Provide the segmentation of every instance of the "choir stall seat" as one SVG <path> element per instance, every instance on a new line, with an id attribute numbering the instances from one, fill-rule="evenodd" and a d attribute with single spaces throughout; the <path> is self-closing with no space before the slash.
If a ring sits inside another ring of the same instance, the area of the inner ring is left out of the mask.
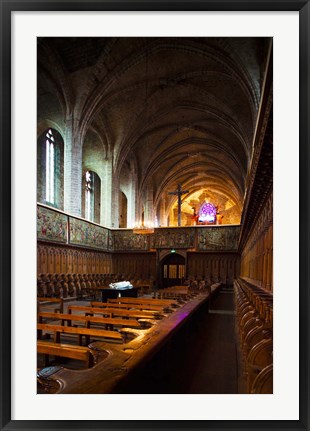
<path id="1" fill-rule="evenodd" d="M 271 364 L 266 367 L 258 374 L 253 383 L 251 391 L 252 394 L 272 394 L 273 392 L 273 365 Z"/>
<path id="2" fill-rule="evenodd" d="M 268 365 L 272 365 L 273 359 L 273 346 L 272 339 L 264 339 L 255 345 L 250 351 L 247 358 L 247 365 L 246 363 L 247 371 L 247 379 L 248 391 L 250 392 L 254 381 L 257 375 Z"/>

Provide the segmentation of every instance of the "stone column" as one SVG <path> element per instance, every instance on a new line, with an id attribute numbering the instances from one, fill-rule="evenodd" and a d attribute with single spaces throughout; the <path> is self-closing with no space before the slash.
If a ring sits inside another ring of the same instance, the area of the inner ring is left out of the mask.
<path id="1" fill-rule="evenodd" d="M 119 196 L 120 190 L 119 183 L 119 179 L 117 178 L 112 174 L 111 176 L 112 180 L 111 189 L 111 201 L 110 206 L 108 210 L 110 211 L 110 223 L 108 227 L 115 228 L 119 228 Z"/>
<path id="2" fill-rule="evenodd" d="M 100 224 L 106 227 L 119 227 L 117 226 L 112 226 L 112 186 L 113 166 L 111 160 L 107 160 L 103 162 L 103 167 L 102 172 L 100 176 L 101 182 L 101 187 L 100 220 Z M 119 195 L 117 192 L 117 206 L 118 204 L 118 199 Z"/>
<path id="3" fill-rule="evenodd" d="M 167 226 L 166 208 L 165 203 L 165 199 L 162 198 L 160 201 L 159 212 L 159 219 L 158 221 L 160 226 Z"/>
<path id="4" fill-rule="evenodd" d="M 144 224 L 147 225 L 154 225 L 154 217 L 153 196 L 153 186 L 150 184 L 148 184 L 145 195 L 145 205 Z"/>
<path id="5" fill-rule="evenodd" d="M 132 228 L 135 224 L 136 220 L 136 185 L 137 181 L 136 180 L 136 175 L 137 175 L 132 169 L 130 172 L 128 187 L 127 190 L 127 226 L 128 228 Z"/>
<path id="6" fill-rule="evenodd" d="M 64 141 L 64 211 L 77 216 L 81 216 L 82 188 L 82 143 L 81 143 L 78 129 L 75 125 L 75 121 L 71 119 L 66 121 L 66 131 Z"/>

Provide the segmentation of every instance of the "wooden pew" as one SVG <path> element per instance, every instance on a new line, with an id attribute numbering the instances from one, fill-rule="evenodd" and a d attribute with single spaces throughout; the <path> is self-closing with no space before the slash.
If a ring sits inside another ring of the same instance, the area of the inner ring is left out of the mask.
<path id="1" fill-rule="evenodd" d="M 165 299 L 169 299 L 186 300 L 189 296 L 188 290 L 186 286 L 184 286 L 184 290 L 180 289 L 176 289 L 170 288 L 159 289 L 155 292 L 154 293 L 156 297 L 156 298 Z"/>
<path id="2" fill-rule="evenodd" d="M 122 309 L 127 310 L 133 306 L 131 304 L 123 303 L 114 302 L 116 303 L 110 303 L 98 301 L 91 301 L 90 304 L 91 307 L 110 308 L 118 308 Z M 136 306 L 135 308 L 137 308 Z"/>
<path id="3" fill-rule="evenodd" d="M 37 340 L 37 353 L 44 354 L 45 358 L 45 366 L 48 366 L 49 362 L 49 356 L 52 355 L 56 357 L 64 357 L 72 359 L 80 360 L 85 362 L 87 368 L 93 367 L 94 361 L 93 355 L 88 347 L 71 345 L 69 344 L 58 343 L 48 342 L 40 340 Z"/>
<path id="4" fill-rule="evenodd" d="M 90 337 L 98 337 L 107 339 L 120 341 L 123 343 L 125 337 L 121 333 L 114 331 L 109 331 L 105 330 L 88 328 L 72 327 L 67 326 L 38 323 L 37 326 L 38 334 L 38 338 L 41 338 L 42 331 L 49 332 L 53 332 L 55 336 L 55 342 L 60 344 L 60 334 L 69 334 L 78 335 L 78 344 L 82 346 L 82 336 L 86 336 L 86 344 L 90 344 Z"/>
<path id="5" fill-rule="evenodd" d="M 150 293 L 152 291 L 153 283 L 148 282 L 138 281 L 133 283 L 134 287 L 139 288 L 139 289 L 142 294 L 146 293 Z"/>
<path id="6" fill-rule="evenodd" d="M 176 300 L 165 299 L 145 298 L 122 297 L 120 298 L 108 298 L 107 301 L 109 303 L 139 304 L 160 305 L 169 307 L 172 306 L 179 306 L 179 305 Z"/>
<path id="7" fill-rule="evenodd" d="M 64 304 L 63 298 L 54 298 L 38 297 L 37 300 L 38 308 L 38 312 L 39 312 L 44 308 L 45 310 L 49 310 L 58 311 L 61 313 L 63 312 L 63 302 Z M 50 307 L 48 306 L 52 304 L 56 304 L 56 307 Z"/>
<path id="8" fill-rule="evenodd" d="M 93 301 L 92 300 L 91 305 L 92 307 L 113 308 L 130 309 L 147 310 L 160 311 L 164 312 L 165 310 L 169 311 L 169 307 L 153 304 L 155 305 L 136 303 L 122 303 L 114 302 L 109 303 Z"/>
<path id="9" fill-rule="evenodd" d="M 132 327 L 141 329 L 140 323 L 135 319 L 130 319 L 132 320 L 127 319 L 109 318 L 94 316 L 89 316 L 74 314 L 70 314 L 45 312 L 41 312 L 38 316 L 38 323 L 44 323 L 42 319 L 48 319 L 61 320 L 63 327 L 66 321 L 68 326 L 72 326 L 72 321 L 84 322 L 89 329 L 91 323 L 99 324 L 103 324 L 107 326 L 106 330 L 107 329 L 113 329 L 114 326 Z"/>
<path id="10" fill-rule="evenodd" d="M 140 319 L 156 319 L 164 317 L 161 313 L 154 311 L 144 310 L 146 311 L 134 310 L 128 310 L 113 308 L 107 308 L 84 306 L 77 306 L 73 305 L 68 307 L 68 312 L 70 313 L 75 310 L 84 312 L 89 315 L 98 314 L 102 314 L 111 317 L 117 316 L 122 317 Z"/>

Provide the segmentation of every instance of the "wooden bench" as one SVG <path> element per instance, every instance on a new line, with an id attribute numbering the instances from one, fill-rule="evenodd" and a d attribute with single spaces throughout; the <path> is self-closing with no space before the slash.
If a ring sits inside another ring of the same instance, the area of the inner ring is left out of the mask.
<path id="1" fill-rule="evenodd" d="M 43 319 L 48 319 L 61 320 L 63 327 L 66 321 L 68 326 L 72 326 L 73 321 L 81 322 L 85 323 L 87 328 L 90 328 L 90 324 L 93 323 L 98 324 L 102 324 L 106 325 L 106 329 L 110 329 L 113 330 L 114 326 L 141 328 L 140 323 L 135 319 L 128 320 L 130 319 L 109 318 L 94 316 L 89 316 L 74 314 L 70 314 L 45 312 L 41 312 L 38 316 L 38 322 L 43 324 Z"/>
<path id="2" fill-rule="evenodd" d="M 146 291 L 146 293 L 150 293 L 152 290 L 153 284 L 148 282 L 138 281 L 140 282 L 133 283 L 134 285 L 134 287 L 138 288 L 143 295 Z"/>
<path id="3" fill-rule="evenodd" d="M 128 310 L 113 308 L 89 307 L 91 306 L 77 306 L 73 305 L 68 307 L 68 312 L 70 313 L 75 310 L 84 312 L 89 315 L 99 314 L 103 314 L 105 316 L 112 317 L 116 316 L 130 318 L 141 319 L 158 319 L 163 317 L 163 315 L 155 311 L 151 311 L 147 310 L 143 311 L 137 310 L 131 309 L 133 310 Z"/>
<path id="4" fill-rule="evenodd" d="M 91 304 L 92 307 L 113 308 L 130 309 L 147 310 L 160 311 L 164 312 L 165 310 L 169 310 L 169 307 L 167 306 L 158 305 L 154 304 L 155 305 L 136 303 L 120 303 L 116 302 L 110 303 L 92 301 Z"/>
<path id="5" fill-rule="evenodd" d="M 110 298 L 107 300 L 108 304 L 112 303 L 133 304 L 142 304 L 157 305 L 168 306 L 166 307 L 173 306 L 178 306 L 178 304 L 176 301 L 168 299 L 143 298 L 138 298 L 122 297 L 120 298 Z"/>
<path id="6" fill-rule="evenodd" d="M 71 345 L 67 344 L 48 342 L 40 340 L 37 340 L 37 353 L 45 355 L 45 366 L 48 366 L 49 362 L 49 356 L 52 355 L 56 357 L 64 357 L 84 361 L 87 367 L 88 368 L 92 367 L 94 363 L 93 355 L 88 347 Z"/>
<path id="7" fill-rule="evenodd" d="M 64 304 L 63 298 L 54 298 L 38 297 L 37 300 L 38 307 L 38 311 L 39 313 L 42 309 L 43 307 L 45 310 L 47 309 L 55 311 L 59 311 L 61 314 L 63 311 L 63 302 Z M 52 304 L 56 304 L 56 306 L 54 307 L 50 307 L 48 306 Z"/>
<path id="8" fill-rule="evenodd" d="M 120 333 L 115 331 L 111 331 L 98 329 L 85 328 L 64 326 L 60 325 L 54 325 L 50 324 L 39 323 L 37 324 L 38 336 L 39 339 L 42 335 L 42 331 L 49 332 L 53 332 L 55 337 L 54 341 L 57 343 L 60 343 L 60 334 L 67 334 L 78 335 L 78 344 L 82 346 L 82 336 L 85 336 L 87 346 L 90 342 L 90 337 L 97 337 L 104 338 L 110 340 L 115 340 L 123 342 L 125 337 Z"/>
<path id="9" fill-rule="evenodd" d="M 183 299 L 187 299 L 189 296 L 188 289 L 187 291 L 186 285 L 184 289 L 185 290 L 168 288 L 163 289 L 159 289 L 155 292 L 156 298 L 165 299 L 179 299 L 177 300 Z"/>
<path id="10" fill-rule="evenodd" d="M 111 303 L 95 301 L 91 301 L 90 305 L 91 307 L 110 308 L 114 308 L 127 310 L 131 308 L 140 309 L 142 309 L 143 307 L 144 306 L 139 304 L 123 303 L 115 302 Z M 162 307 L 157 309 L 154 311 L 161 311 L 162 309 Z M 150 306 L 147 304 L 146 304 L 146 307 Z M 144 308 L 144 309 L 148 309 L 146 308 Z"/>

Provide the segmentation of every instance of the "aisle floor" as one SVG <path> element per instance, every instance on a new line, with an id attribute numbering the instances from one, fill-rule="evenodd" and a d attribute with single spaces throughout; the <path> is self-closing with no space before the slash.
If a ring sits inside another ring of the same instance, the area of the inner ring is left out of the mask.
<path id="1" fill-rule="evenodd" d="M 244 380 L 242 370 L 242 366 L 235 326 L 234 295 L 232 291 L 221 290 L 211 305 L 209 311 L 201 325 L 204 333 L 199 346 L 199 352 L 196 356 L 196 360 L 192 367 L 191 384 L 190 382 L 189 393 L 230 394 L 244 393 Z"/>

